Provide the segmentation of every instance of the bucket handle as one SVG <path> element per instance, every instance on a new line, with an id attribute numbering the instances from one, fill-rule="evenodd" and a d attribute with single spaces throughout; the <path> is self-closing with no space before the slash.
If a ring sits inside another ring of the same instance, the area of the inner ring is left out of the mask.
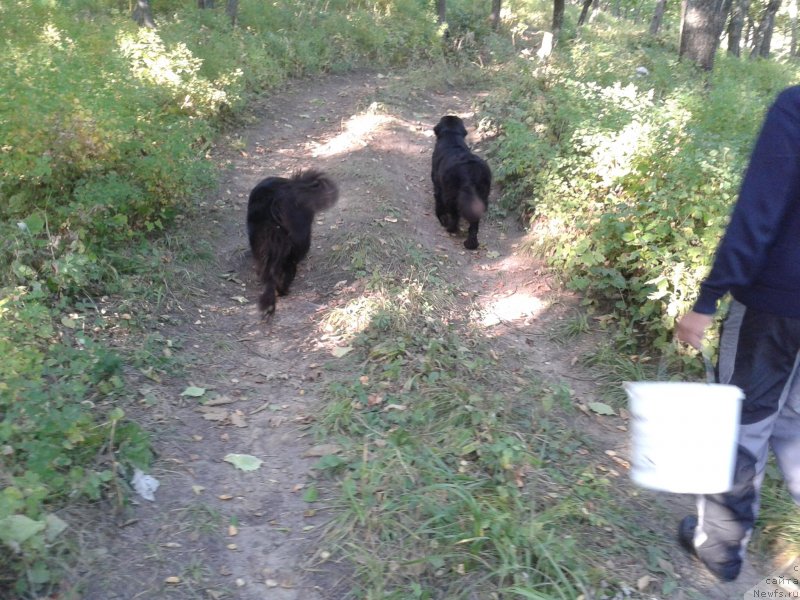
<path id="1" fill-rule="evenodd" d="M 708 350 L 704 348 L 700 353 L 702 356 L 706 373 L 707 383 L 711 384 L 716 383 L 716 375 L 715 370 L 708 354 Z"/>

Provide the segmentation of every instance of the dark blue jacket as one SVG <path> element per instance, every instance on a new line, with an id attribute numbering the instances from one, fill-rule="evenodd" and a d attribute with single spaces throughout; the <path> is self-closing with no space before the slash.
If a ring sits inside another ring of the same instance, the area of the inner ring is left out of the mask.
<path id="1" fill-rule="evenodd" d="M 717 250 L 711 271 L 702 286 L 693 310 L 699 313 L 713 314 L 716 310 L 717 301 L 728 292 L 741 303 L 756 310 L 786 317 L 800 318 L 800 86 L 793 86 L 781 92 L 767 114 L 751 156 L 729 224 Z"/>

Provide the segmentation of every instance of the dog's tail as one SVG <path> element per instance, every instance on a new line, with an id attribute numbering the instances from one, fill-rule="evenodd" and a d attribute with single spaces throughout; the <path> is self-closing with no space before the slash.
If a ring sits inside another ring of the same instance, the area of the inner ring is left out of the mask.
<path id="1" fill-rule="evenodd" d="M 472 223 L 480 220 L 486 210 L 486 205 L 477 192 L 473 185 L 463 185 L 459 190 L 457 200 L 460 214 L 467 222 Z"/>
<path id="2" fill-rule="evenodd" d="M 339 194 L 337 186 L 333 180 L 321 171 L 310 169 L 296 172 L 291 177 L 295 194 L 296 202 L 302 207 L 315 213 L 329 208 L 337 202 Z"/>

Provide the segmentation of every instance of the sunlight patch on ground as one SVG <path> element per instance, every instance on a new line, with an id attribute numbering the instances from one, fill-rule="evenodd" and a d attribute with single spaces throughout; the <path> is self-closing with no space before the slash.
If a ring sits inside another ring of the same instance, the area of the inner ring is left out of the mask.
<path id="1" fill-rule="evenodd" d="M 548 303 L 540 298 L 524 292 L 517 292 L 489 303 L 482 312 L 481 321 L 482 326 L 490 327 L 503 322 L 509 322 L 536 317 L 548 308 Z"/>
<path id="2" fill-rule="evenodd" d="M 367 328 L 383 303 L 383 299 L 366 296 L 360 296 L 341 306 L 334 308 L 324 319 L 322 325 L 323 331 L 328 334 L 336 334 L 342 336 L 352 336 Z"/>
<path id="3" fill-rule="evenodd" d="M 312 157 L 331 157 L 360 149 L 368 145 L 370 140 L 370 135 L 380 130 L 393 119 L 389 116 L 369 112 L 352 116 L 345 124 L 341 133 L 324 144 L 314 144 L 312 150 Z"/>

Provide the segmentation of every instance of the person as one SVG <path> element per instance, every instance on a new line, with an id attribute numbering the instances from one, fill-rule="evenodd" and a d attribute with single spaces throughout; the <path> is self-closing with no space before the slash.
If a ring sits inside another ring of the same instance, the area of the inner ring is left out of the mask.
<path id="1" fill-rule="evenodd" d="M 719 300 L 729 292 L 731 299 L 729 311 L 722 324 L 716 373 L 719 383 L 737 385 L 744 391 L 733 489 L 723 494 L 698 496 L 697 514 L 684 517 L 678 528 L 679 541 L 719 579 L 730 582 L 738 576 L 759 509 L 760 493 L 770 446 L 794 501 L 800 505 L 800 320 L 800 85 L 783 89 L 768 110 L 752 152 L 728 225 L 716 251 L 710 272 L 701 285 L 694 307 L 676 323 L 675 338 L 701 350 L 705 333 L 713 321 Z"/>

